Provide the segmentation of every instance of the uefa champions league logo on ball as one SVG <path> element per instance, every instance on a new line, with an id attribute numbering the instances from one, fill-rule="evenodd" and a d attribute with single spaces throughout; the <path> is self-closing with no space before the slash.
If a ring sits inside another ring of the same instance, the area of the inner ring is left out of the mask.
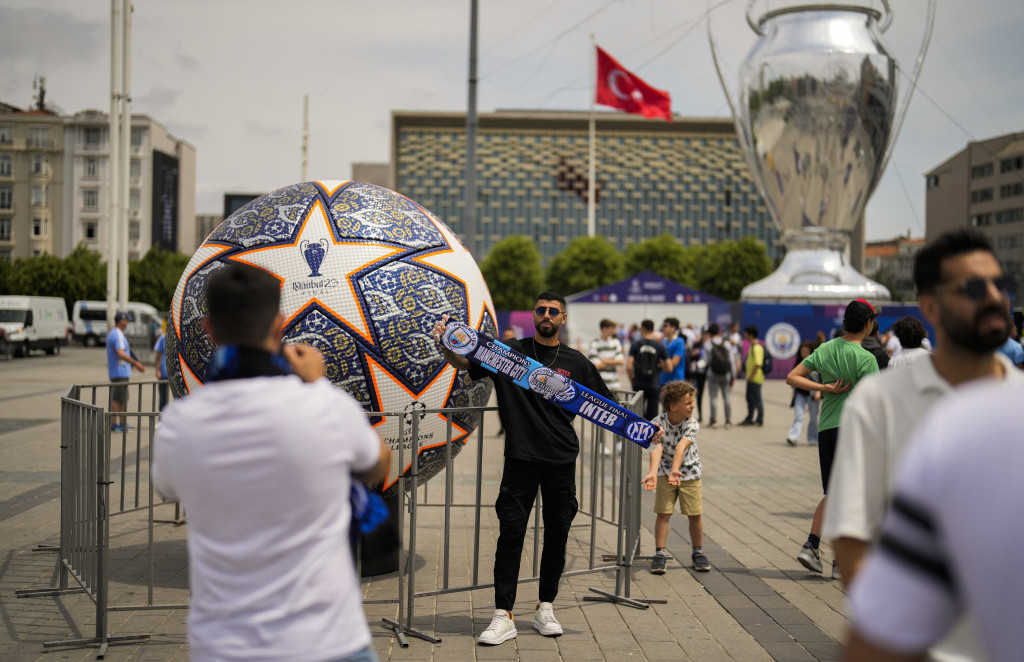
<path id="1" fill-rule="evenodd" d="M 310 268 L 311 272 L 308 277 L 320 277 L 319 269 L 326 255 L 328 249 L 329 243 L 326 239 L 321 239 L 317 244 L 304 239 L 300 245 L 300 250 L 307 264 Z"/>

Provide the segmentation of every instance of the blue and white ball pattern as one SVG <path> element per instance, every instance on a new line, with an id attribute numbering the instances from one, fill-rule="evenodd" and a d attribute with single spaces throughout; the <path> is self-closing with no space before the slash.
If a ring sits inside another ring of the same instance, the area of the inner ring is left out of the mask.
<path id="1" fill-rule="evenodd" d="M 423 207 L 394 191 L 360 182 L 304 182 L 278 189 L 251 202 L 223 221 L 196 251 L 179 282 L 172 302 L 166 349 L 170 385 L 177 397 L 203 385 L 214 350 L 201 325 L 206 314 L 205 287 L 209 276 L 229 262 L 242 262 L 264 269 L 282 281 L 281 312 L 285 315 L 284 342 L 305 342 L 318 348 L 324 355 L 330 380 L 353 396 L 372 415 L 371 420 L 393 452 L 384 490 L 394 490 L 399 476 L 410 471 L 412 420 L 419 419 L 419 482 L 425 481 L 444 468 L 448 415 L 424 412 L 444 408 L 485 406 L 492 390 L 489 380 L 473 382 L 447 365 L 429 331 L 444 312 L 490 335 L 497 335 L 494 309 L 487 287 L 474 260 L 447 226 Z M 452 454 L 457 453 L 480 421 L 480 414 L 452 414 Z M 401 466 L 398 449 L 404 447 Z"/>

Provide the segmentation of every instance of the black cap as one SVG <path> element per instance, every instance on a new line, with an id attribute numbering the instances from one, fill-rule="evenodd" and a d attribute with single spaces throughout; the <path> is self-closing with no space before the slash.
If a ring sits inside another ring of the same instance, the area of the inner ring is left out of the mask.
<path id="1" fill-rule="evenodd" d="M 857 299 L 849 303 L 846 308 L 844 315 L 844 327 L 851 328 L 862 328 L 867 321 L 876 317 L 881 311 L 881 307 L 874 306 L 864 299 Z"/>

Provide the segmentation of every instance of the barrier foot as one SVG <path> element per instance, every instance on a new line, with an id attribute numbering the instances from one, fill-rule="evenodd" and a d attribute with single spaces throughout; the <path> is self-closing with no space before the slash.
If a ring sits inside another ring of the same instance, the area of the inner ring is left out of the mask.
<path id="1" fill-rule="evenodd" d="M 584 596 L 582 600 L 587 601 L 609 602 L 618 604 L 622 604 L 639 609 L 645 610 L 649 608 L 650 604 L 666 604 L 668 600 L 658 599 L 639 599 L 629 598 L 604 591 L 590 586 L 589 591 L 599 594 L 600 597 L 596 596 Z"/>
<path id="2" fill-rule="evenodd" d="M 48 589 L 38 589 L 22 590 L 16 591 L 16 597 L 19 598 L 46 597 L 86 592 L 83 588 L 50 588 Z"/>
<path id="3" fill-rule="evenodd" d="M 440 643 L 441 639 L 413 628 L 401 626 L 398 622 L 387 618 L 381 618 L 382 621 L 388 629 L 392 630 L 398 640 L 401 647 L 408 648 L 408 642 L 405 636 L 406 634 L 434 644 Z"/>
<path id="4" fill-rule="evenodd" d="M 40 544 L 31 549 L 34 552 L 60 552 L 61 549 L 59 545 L 52 545 Z"/>
<path id="5" fill-rule="evenodd" d="M 98 638 L 69 639 L 65 640 L 45 642 L 43 644 L 44 648 L 67 647 L 77 647 L 98 646 L 96 659 L 104 659 L 109 644 L 117 644 L 144 640 L 149 638 L 152 634 L 129 635 L 123 635 L 107 637 L 102 639 Z"/>

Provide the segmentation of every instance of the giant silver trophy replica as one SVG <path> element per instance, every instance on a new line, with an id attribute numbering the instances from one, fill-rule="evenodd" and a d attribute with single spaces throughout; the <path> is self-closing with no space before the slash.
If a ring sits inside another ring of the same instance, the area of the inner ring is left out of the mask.
<path id="1" fill-rule="evenodd" d="M 747 156 L 752 175 L 779 230 L 787 254 L 773 274 L 742 289 L 742 300 L 847 300 L 860 297 L 889 300 L 888 289 L 856 272 L 845 257 L 850 235 L 864 211 L 868 199 L 880 179 L 908 105 L 909 92 L 897 109 L 899 66 L 880 39 L 894 18 L 888 0 L 882 0 L 880 9 L 852 4 L 797 4 L 768 11 L 755 20 L 752 13 L 758 0 L 749 0 L 745 18 L 757 39 L 731 84 L 721 71 L 727 55 L 721 46 L 723 34 L 735 46 L 735 34 L 713 32 L 737 27 L 709 10 L 708 33 L 715 66 L 735 119 L 739 141 Z M 921 46 L 908 89 L 913 90 L 930 39 L 935 0 L 928 1 Z"/>

